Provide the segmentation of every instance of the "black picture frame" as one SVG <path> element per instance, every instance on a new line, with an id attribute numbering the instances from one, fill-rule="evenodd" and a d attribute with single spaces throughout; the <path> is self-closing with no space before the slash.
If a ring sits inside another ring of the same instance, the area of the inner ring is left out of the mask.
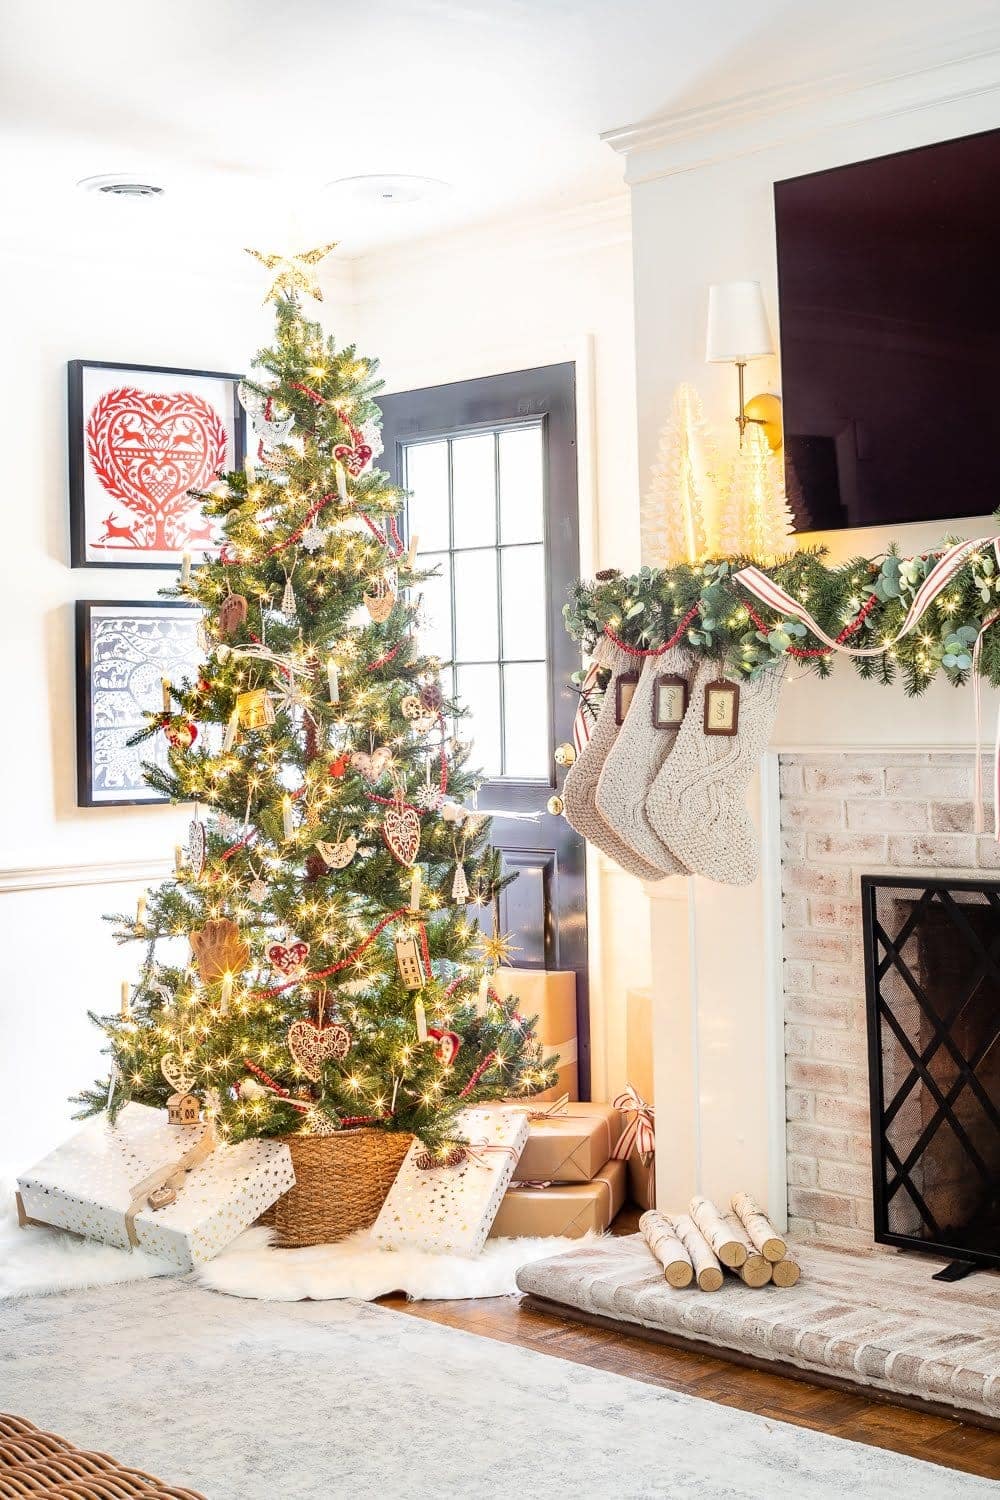
<path id="1" fill-rule="evenodd" d="M 187 669 L 184 675 L 193 676 L 205 654 L 197 645 L 197 625 L 203 614 L 201 607 L 183 601 L 87 600 L 75 602 L 77 802 L 80 807 L 153 805 L 166 803 L 170 800 L 145 786 L 141 778 L 141 762 L 162 760 L 166 765 L 166 742 L 161 735 L 127 750 L 127 769 L 134 766 L 134 774 L 125 776 L 123 786 L 115 788 L 105 776 L 111 754 L 122 751 L 122 742 L 145 724 L 142 708 L 157 708 L 162 701 L 161 679 L 165 675 L 179 681 L 178 664 Z M 121 717 L 122 709 L 112 703 L 99 704 L 94 680 L 95 666 L 94 637 L 95 620 L 121 618 L 127 621 L 158 616 L 168 621 L 177 612 L 191 617 L 191 650 L 179 650 L 176 643 L 157 660 L 151 657 L 134 665 L 141 674 L 141 687 L 128 683 L 122 668 L 122 687 L 107 689 L 108 693 L 120 692 L 128 717 Z M 98 726 L 96 709 L 111 716 L 118 707 L 118 720 Z"/>
<path id="2" fill-rule="evenodd" d="M 119 372 L 121 389 L 138 388 L 142 397 L 179 400 L 187 393 L 193 410 L 179 414 L 204 436 L 202 421 L 211 422 L 203 408 L 209 405 L 226 436 L 222 462 L 214 463 L 209 454 L 198 471 L 196 454 L 183 455 L 177 447 L 167 457 L 177 480 L 191 479 L 182 490 L 175 487 L 174 500 L 188 488 L 205 488 L 219 468 L 242 469 L 246 454 L 247 417 L 237 397 L 241 375 L 190 368 L 80 359 L 68 361 L 68 461 L 71 567 L 80 568 L 178 569 L 186 547 L 183 540 L 170 546 L 136 545 L 113 546 L 116 529 L 119 541 L 134 533 L 142 512 L 129 528 L 129 507 L 125 493 L 113 486 L 134 483 L 119 466 L 109 427 L 127 420 L 127 411 L 104 408 L 108 420 L 96 430 L 87 431 L 96 408 L 112 394 L 111 386 L 95 400 L 93 390 L 107 384 L 110 373 Z M 99 442 L 107 444 L 107 460 L 117 472 L 108 476 L 111 489 L 97 471 L 88 445 Z M 149 449 L 149 461 L 163 473 L 164 455 Z M 89 534 L 102 521 L 109 534 L 103 542 Z M 201 538 L 201 552 L 216 553 L 218 546 Z M 178 460 L 187 456 L 189 473 L 176 473 Z M 164 523 L 153 515 L 154 543 Z M 203 389 L 186 392 L 178 388 L 198 382 Z M 181 434 L 187 446 L 192 442 L 192 429 Z M 210 434 L 218 445 L 218 429 L 210 426 Z M 107 521 L 96 513 L 109 505 Z M 105 545 L 110 555 L 96 556 Z M 211 392 L 216 383 L 220 388 L 217 398 Z M 153 413 L 152 421 L 167 421 Z"/>

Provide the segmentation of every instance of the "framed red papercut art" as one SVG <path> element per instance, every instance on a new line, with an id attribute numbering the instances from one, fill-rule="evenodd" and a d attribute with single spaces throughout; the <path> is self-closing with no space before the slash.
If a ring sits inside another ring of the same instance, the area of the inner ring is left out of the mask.
<path id="1" fill-rule="evenodd" d="M 236 395 L 240 376 L 205 371 L 76 360 L 69 363 L 69 455 L 71 558 L 73 567 L 178 567 L 185 551 L 197 558 L 217 551 L 222 538 L 190 492 L 208 487 L 220 472 L 242 467 L 245 450 L 245 415 Z"/>

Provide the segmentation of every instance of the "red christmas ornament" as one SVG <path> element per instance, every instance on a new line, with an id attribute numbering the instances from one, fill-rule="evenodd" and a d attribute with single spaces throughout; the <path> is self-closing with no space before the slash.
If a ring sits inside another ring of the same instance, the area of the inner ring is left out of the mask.
<path id="1" fill-rule="evenodd" d="M 198 733 L 197 726 L 191 721 L 174 721 L 170 720 L 163 726 L 166 739 L 171 746 L 185 750 L 189 749 L 197 738 Z"/>
<path id="2" fill-rule="evenodd" d="M 272 944 L 268 949 L 268 957 L 273 967 L 287 976 L 297 972 L 304 967 L 309 955 L 310 947 L 308 943 L 301 941 L 288 944 L 280 943 Z"/>
<path id="3" fill-rule="evenodd" d="M 357 441 L 353 446 L 345 444 L 337 445 L 334 450 L 334 458 L 342 462 L 352 477 L 358 477 L 372 458 L 372 448 L 366 444 Z"/>
<path id="4" fill-rule="evenodd" d="M 343 777 L 346 773 L 350 762 L 350 753 L 344 752 L 329 764 L 329 775 L 338 779 Z"/>
<path id="5" fill-rule="evenodd" d="M 438 1061 L 444 1066 L 451 1066 L 461 1045 L 461 1037 L 453 1031 L 431 1027 L 427 1027 L 428 1037 L 434 1039 L 438 1044 L 435 1049 L 435 1055 Z"/>

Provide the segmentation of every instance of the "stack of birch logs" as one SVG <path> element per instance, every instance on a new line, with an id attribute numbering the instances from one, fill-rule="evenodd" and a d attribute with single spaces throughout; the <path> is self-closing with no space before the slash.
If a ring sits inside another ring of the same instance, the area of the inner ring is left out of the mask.
<path id="1" fill-rule="evenodd" d="M 723 1284 L 725 1267 L 751 1288 L 760 1288 L 773 1281 L 779 1287 L 794 1287 L 800 1276 L 799 1264 L 751 1194 L 741 1193 L 732 1196 L 730 1213 L 722 1215 L 712 1201 L 704 1197 L 692 1198 L 688 1214 L 672 1217 L 652 1209 L 640 1218 L 640 1230 L 657 1260 L 662 1264 L 668 1285 L 683 1289 L 695 1281 L 702 1291 L 717 1291 Z"/>

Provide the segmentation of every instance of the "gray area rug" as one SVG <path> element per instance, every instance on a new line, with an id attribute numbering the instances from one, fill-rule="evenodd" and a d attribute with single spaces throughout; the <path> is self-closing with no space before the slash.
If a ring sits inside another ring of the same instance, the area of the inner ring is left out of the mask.
<path id="1" fill-rule="evenodd" d="M 796 1246 L 803 1276 L 795 1288 L 751 1290 L 731 1276 L 717 1293 L 672 1289 L 641 1235 L 614 1238 L 521 1268 L 516 1279 L 521 1290 L 575 1308 L 773 1360 L 996 1417 L 1000 1416 L 1000 1274 L 984 1270 L 958 1283 L 937 1283 L 931 1274 L 946 1262 L 932 1257 Z"/>
<path id="2" fill-rule="evenodd" d="M 908 1500 L 977 1500 L 998 1493 L 990 1482 L 577 1365 L 362 1303 L 249 1303 L 214 1294 L 182 1280 L 155 1280 L 0 1303 L 0 1409 L 16 1411 L 44 1428 L 202 1491 L 211 1500 L 340 1500 L 508 1496 L 523 1500 L 653 1500 L 837 1500 L 905 1494 Z"/>

